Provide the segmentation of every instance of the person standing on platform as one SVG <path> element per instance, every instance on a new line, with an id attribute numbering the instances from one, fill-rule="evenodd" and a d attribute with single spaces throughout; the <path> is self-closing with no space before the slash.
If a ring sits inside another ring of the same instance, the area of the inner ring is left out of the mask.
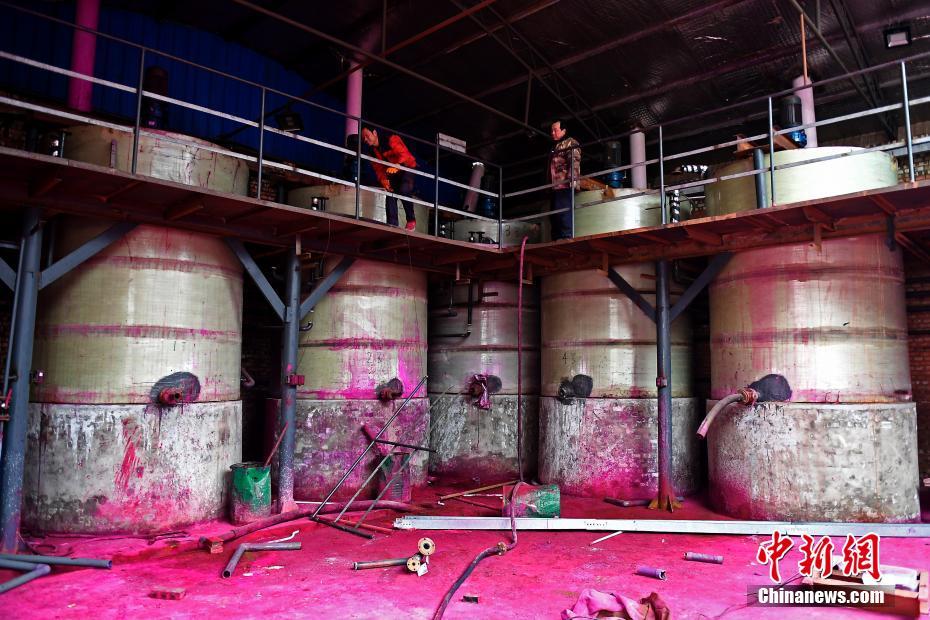
<path id="1" fill-rule="evenodd" d="M 549 182 L 553 184 L 551 198 L 551 210 L 566 209 L 566 211 L 550 215 L 551 235 L 553 240 L 572 238 L 572 194 L 580 185 L 580 171 L 581 151 L 579 142 L 568 135 L 567 128 L 562 121 L 556 121 L 551 125 L 550 133 L 555 145 L 550 155 L 548 171 Z"/>
<path id="2" fill-rule="evenodd" d="M 416 160 L 398 134 L 391 134 L 387 140 L 387 150 L 382 150 L 377 130 L 363 128 L 361 133 L 363 141 L 369 146 L 374 156 L 380 160 L 409 168 L 416 168 Z M 372 166 L 381 185 L 386 191 L 405 196 L 411 196 L 413 188 L 413 175 L 409 171 L 371 161 Z M 387 196 L 385 203 L 387 225 L 398 226 L 398 212 L 397 205 L 398 199 L 394 196 Z M 401 200 L 405 212 L 406 222 L 405 229 L 411 231 L 416 229 L 416 220 L 412 202 L 405 200 Z"/>

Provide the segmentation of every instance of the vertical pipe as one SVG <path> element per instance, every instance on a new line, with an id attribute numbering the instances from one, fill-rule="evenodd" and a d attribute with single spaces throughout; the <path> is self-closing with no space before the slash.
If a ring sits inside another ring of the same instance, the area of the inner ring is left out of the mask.
<path id="1" fill-rule="evenodd" d="M 473 162 L 471 173 L 468 185 L 473 188 L 481 189 L 481 180 L 485 173 L 485 165 L 481 162 Z M 467 190 L 463 207 L 467 211 L 475 211 L 478 199 L 478 192 L 471 190 Z"/>
<path id="2" fill-rule="evenodd" d="M 754 175 L 756 198 L 756 208 L 766 208 L 766 196 L 764 170 L 764 154 L 761 148 L 755 148 L 753 151 L 753 168 L 757 171 Z"/>
<path id="3" fill-rule="evenodd" d="M 908 158 L 909 174 L 909 182 L 915 182 L 915 175 L 913 155 L 913 144 L 911 123 L 910 116 L 910 106 L 907 83 L 907 77 L 905 63 L 903 60 L 900 65 L 901 70 L 903 105 L 905 133 L 905 138 Z"/>
<path id="4" fill-rule="evenodd" d="M 261 200 L 263 169 L 263 147 L 265 127 L 266 88 L 261 86 L 260 95 L 261 93 L 260 105 L 259 128 L 258 126 L 259 134 L 258 164 L 257 173 L 256 198 Z"/>
<path id="5" fill-rule="evenodd" d="M 434 205 L 433 218 L 434 228 L 433 235 L 439 237 L 439 197 L 440 173 L 439 168 L 440 152 L 439 138 L 437 134 L 436 139 L 435 151 L 434 190 Z"/>
<path id="6" fill-rule="evenodd" d="M 289 249 L 286 266 L 285 315 L 283 338 L 282 365 L 283 374 L 281 401 L 281 417 L 278 428 L 284 428 L 284 436 L 280 449 L 278 479 L 278 511 L 283 512 L 296 508 L 293 497 L 294 474 L 293 467 L 295 444 L 296 397 L 297 387 L 288 377 L 297 374 L 300 307 L 299 295 L 301 275 L 296 241 L 295 246 Z"/>
<path id="7" fill-rule="evenodd" d="M 570 161 L 569 159 L 570 178 L 570 182 L 568 186 L 570 193 L 570 238 L 575 238 L 575 192 L 574 181 L 575 183 L 574 174 L 574 156 L 575 152 L 574 147 L 569 150 Z"/>
<path id="8" fill-rule="evenodd" d="M 358 62 L 353 61 L 350 66 L 352 72 L 347 76 L 346 105 L 346 112 L 347 116 L 345 124 L 345 137 L 360 133 L 359 122 L 353 117 L 360 118 L 362 114 L 363 80 L 363 71 Z"/>
<path id="9" fill-rule="evenodd" d="M 660 259 L 657 263 L 656 323 L 657 333 L 657 351 L 658 433 L 658 506 L 661 510 L 674 504 L 676 496 L 671 479 L 672 442 L 671 395 L 671 355 L 669 305 L 668 261 Z"/>
<path id="10" fill-rule="evenodd" d="M 131 173 L 136 174 L 137 170 L 140 139 L 141 123 L 141 112 L 143 103 L 144 81 L 146 49 L 141 47 L 140 51 L 139 74 L 137 85 L 136 112 L 134 121 L 133 148 L 131 160 Z"/>
<path id="11" fill-rule="evenodd" d="M 774 174 L 775 170 L 775 160 L 774 156 L 775 152 L 774 143 L 774 130 L 773 107 L 772 97 L 768 97 L 768 112 L 769 134 L 769 155 L 770 163 L 769 170 L 770 188 L 768 205 L 774 207 L 776 203 L 775 184 Z"/>
<path id="12" fill-rule="evenodd" d="M 498 166 L 498 185 L 499 189 L 498 196 L 498 245 L 499 249 L 503 247 L 503 201 L 504 197 L 503 188 L 503 170 L 502 166 Z"/>
<path id="13" fill-rule="evenodd" d="M 93 76 L 94 70 L 96 39 L 95 35 L 75 28 L 72 43 L 71 70 L 85 75 Z M 92 101 L 93 83 L 82 79 L 71 78 L 69 82 L 68 95 L 68 106 L 79 111 L 89 112 L 92 108 Z M 97 31 L 99 21 L 100 5 L 100 0 L 77 0 L 75 11 L 75 22 L 77 26 Z"/>
<path id="14" fill-rule="evenodd" d="M 797 91 L 795 93 L 801 100 L 801 120 L 804 125 L 815 123 L 816 119 L 813 91 L 809 77 L 803 75 L 793 79 L 792 88 L 807 87 Z M 816 127 L 805 128 L 807 143 L 806 147 L 813 148 L 818 146 L 817 129 Z"/>
<path id="15" fill-rule="evenodd" d="M 15 334 L 11 348 L 12 371 L 16 376 L 13 386 L 9 421 L 4 432 L 2 458 L 0 462 L 0 526 L 2 530 L 2 552 L 16 552 L 21 513 L 24 465 L 28 423 L 29 387 L 34 337 L 42 242 L 41 210 L 30 206 L 25 212 L 22 232 L 23 258 L 19 271 L 19 301 L 13 321 Z"/>
<path id="16" fill-rule="evenodd" d="M 658 471 L 657 508 L 673 508 L 676 496 L 671 479 L 671 438 L 672 434 L 671 407 L 671 356 L 669 304 L 668 261 L 659 259 L 656 264 L 657 280 L 656 303 L 657 357 L 658 439 Z M 661 124 L 658 128 L 659 140 L 659 163 L 660 201 L 661 220 L 663 225 L 668 223 L 667 202 L 665 192 L 664 169 L 664 132 Z"/>
<path id="17" fill-rule="evenodd" d="M 633 189 L 642 190 L 647 188 L 647 171 L 643 162 L 645 162 L 645 136 L 643 132 L 637 131 L 630 135 L 629 139 L 629 143 L 631 155 L 631 164 L 635 167 L 631 168 L 632 186 Z"/>
<path id="18" fill-rule="evenodd" d="M 360 133 L 356 137 L 356 159 L 355 182 L 355 219 L 360 219 L 360 187 L 361 165 L 362 160 L 361 153 L 361 144 L 362 142 Z"/>

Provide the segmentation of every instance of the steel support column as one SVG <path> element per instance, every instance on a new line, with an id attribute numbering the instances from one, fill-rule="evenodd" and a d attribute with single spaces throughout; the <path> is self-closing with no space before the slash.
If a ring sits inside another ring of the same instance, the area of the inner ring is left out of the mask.
<path id="1" fill-rule="evenodd" d="M 19 269 L 20 273 L 17 309 L 13 320 L 13 334 L 11 354 L 13 375 L 10 419 L 4 432 L 2 457 L 0 461 L 0 526 L 2 530 L 2 552 L 16 552 L 21 515 L 24 466 L 28 421 L 29 385 L 31 369 L 39 279 L 42 241 L 41 209 L 32 207 L 25 210 L 22 233 L 23 254 Z"/>
<path id="2" fill-rule="evenodd" d="M 650 504 L 650 508 L 666 509 L 670 511 L 680 506 L 671 479 L 672 424 L 671 417 L 671 358 L 668 261 L 657 261 L 656 321 L 657 333 L 657 371 L 658 411 L 658 495 Z"/>
<path id="3" fill-rule="evenodd" d="M 295 424 L 296 411 L 298 347 L 300 316 L 300 298 L 301 274 L 297 246 L 289 248 L 285 273 L 285 301 L 284 328 L 282 338 L 282 383 L 279 428 L 284 426 L 285 430 L 279 454 L 278 479 L 278 512 L 284 512 L 297 508 L 293 497 L 294 475 L 294 458 L 296 433 Z"/>

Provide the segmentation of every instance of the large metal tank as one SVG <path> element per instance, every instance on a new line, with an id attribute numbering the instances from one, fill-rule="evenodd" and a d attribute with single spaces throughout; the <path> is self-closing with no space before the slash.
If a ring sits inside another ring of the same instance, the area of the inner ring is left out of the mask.
<path id="1" fill-rule="evenodd" d="M 200 234 L 153 226 L 140 226 L 41 292 L 38 305 L 34 366 L 44 371 L 44 381 L 33 388 L 25 476 L 24 521 L 36 531 L 117 533 L 158 531 L 220 516 L 225 509 L 227 467 L 241 459 L 241 402 L 239 396 L 241 345 L 242 271 L 236 258 L 222 240 Z M 236 159 L 143 137 L 140 148 L 140 173 L 244 195 L 248 171 Z M 129 168 L 124 135 L 96 127 L 73 127 L 68 157 L 97 163 L 101 152 L 114 153 L 117 168 Z M 111 223 L 70 217 L 56 224 L 55 256 L 59 258 L 106 229 Z M 165 387 L 177 389 L 180 405 L 160 405 L 158 396 Z"/>
<path id="2" fill-rule="evenodd" d="M 518 288 L 516 283 L 491 281 L 439 286 L 431 290 L 429 332 L 429 390 L 432 404 L 433 429 L 429 440 L 434 451 L 430 459 L 430 471 L 450 479 L 477 481 L 513 479 L 518 471 L 518 359 Z M 536 289 L 531 286 L 524 286 L 522 320 L 522 397 L 520 401 L 524 473 L 529 476 L 535 472 L 538 436 L 539 350 L 539 317 Z M 481 408 L 469 393 L 475 374 L 500 378 L 500 390 L 490 395 L 490 409 Z"/>
<path id="3" fill-rule="evenodd" d="M 375 432 L 379 431 L 402 401 L 383 402 L 377 399 L 378 389 L 396 377 L 403 383 L 403 398 L 407 397 L 426 373 L 427 338 L 427 301 L 425 273 L 405 266 L 358 259 L 330 290 L 308 318 L 314 323 L 311 330 L 301 333 L 298 357 L 298 373 L 305 376 L 305 384 L 297 388 L 296 436 L 294 486 L 295 499 L 315 500 L 326 494 L 368 444 L 365 427 Z M 383 438 L 423 446 L 428 440 L 429 406 L 425 385 L 414 396 Z M 374 450 L 348 480 L 335 498 L 343 498 L 354 493 L 374 469 L 381 457 L 379 450 Z M 415 485 L 425 482 L 427 455 L 418 451 L 409 462 L 409 483 Z M 325 262 L 324 270 L 328 273 L 339 261 L 339 257 L 332 257 Z M 371 493 L 381 479 L 377 473 L 371 486 L 362 493 Z"/>
<path id="4" fill-rule="evenodd" d="M 559 484 L 563 492 L 577 495 L 646 498 L 655 495 L 658 480 L 656 358 L 656 326 L 598 270 L 588 270 L 543 277 L 541 296 L 542 325 L 539 476 L 542 481 Z M 700 417 L 697 399 L 691 398 L 690 365 L 691 327 L 685 312 L 672 325 L 672 387 L 673 451 L 672 474 L 676 490 L 685 494 L 695 491 L 701 484 L 700 447 L 694 436 Z M 657 225 L 661 218 L 657 196 L 630 197 L 581 208 L 576 212 L 576 236 Z M 654 264 L 615 265 L 615 269 L 651 303 L 655 303 Z M 580 374 L 592 379 L 591 396 L 566 402 L 558 398 L 560 385 Z M 578 205 L 639 193 L 632 189 L 581 192 L 575 196 Z M 673 285 L 672 300 L 682 291 Z"/>
<path id="5" fill-rule="evenodd" d="M 912 402 L 908 359 L 902 250 L 889 248 L 883 235 L 824 240 L 820 247 L 807 243 L 738 252 L 710 286 L 712 398 L 719 399 L 769 374 L 782 374 L 793 389 L 790 403 L 731 406 L 717 417 L 707 436 L 711 497 L 716 507 L 735 517 L 776 520 L 831 520 L 906 521 L 917 518 L 916 411 Z M 778 204 L 845 194 L 897 183 L 895 160 L 885 153 L 856 154 L 857 148 L 826 147 L 775 153 L 775 165 L 845 153 L 843 158 L 780 170 L 775 172 L 775 193 Z M 755 208 L 755 188 L 751 176 L 708 186 L 707 205 L 710 216 Z M 750 169 L 750 162 L 738 162 L 718 171 L 722 175 Z"/>
<path id="6" fill-rule="evenodd" d="M 288 193 L 288 203 L 294 206 L 308 208 L 313 207 L 313 198 L 325 198 L 325 211 L 354 217 L 356 210 L 355 187 L 339 184 L 330 184 L 303 187 L 292 190 Z M 363 190 L 360 197 L 360 217 L 382 223 L 386 222 L 385 202 L 387 198 L 384 194 Z M 414 211 L 416 218 L 416 232 L 428 232 L 431 210 L 424 205 L 413 203 Z M 406 224 L 404 207 L 398 203 L 398 220 L 400 227 Z"/>

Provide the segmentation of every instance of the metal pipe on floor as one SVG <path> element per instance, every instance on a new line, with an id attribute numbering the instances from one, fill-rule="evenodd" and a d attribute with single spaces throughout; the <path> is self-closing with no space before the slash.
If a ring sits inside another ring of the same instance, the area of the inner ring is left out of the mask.
<path id="1" fill-rule="evenodd" d="M 231 557 L 222 574 L 223 578 L 227 578 L 231 577 L 239 561 L 244 553 L 250 551 L 272 551 L 295 550 L 301 550 L 301 542 L 281 542 L 279 543 L 263 543 L 259 544 L 247 543 L 242 543 L 236 550 Z"/>
<path id="2" fill-rule="evenodd" d="M 88 558 L 73 558 L 53 556 L 35 555 L 27 555 L 0 553 L 0 560 L 21 562 L 35 564 L 44 564 L 66 566 L 72 566 L 108 569 L 112 569 L 112 560 L 107 560 Z"/>
<path id="3" fill-rule="evenodd" d="M 0 594 L 6 592 L 35 579 L 49 574 L 50 570 L 49 564 L 37 564 L 13 562 L 0 563 L 0 568 L 8 568 L 16 570 L 22 570 L 29 571 L 24 574 L 0 584 Z M 23 568 L 18 566 L 26 566 Z"/>

